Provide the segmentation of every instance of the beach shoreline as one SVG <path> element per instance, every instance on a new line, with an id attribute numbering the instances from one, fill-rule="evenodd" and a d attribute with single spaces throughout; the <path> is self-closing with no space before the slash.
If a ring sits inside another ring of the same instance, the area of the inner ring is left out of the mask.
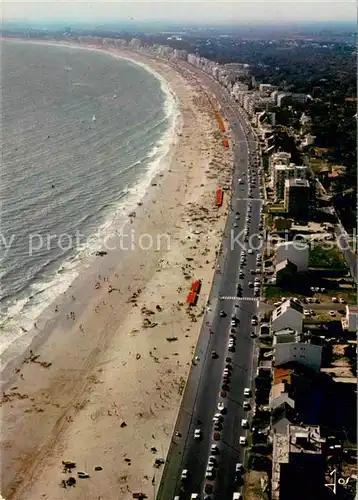
<path id="1" fill-rule="evenodd" d="M 59 286 L 60 290 L 56 298 L 46 299 L 43 306 L 36 304 L 36 308 L 32 306 L 27 312 L 31 314 L 26 318 L 26 321 L 17 319 L 15 314 L 16 322 L 12 322 L 11 315 L 8 319 L 5 331 L 2 331 L 2 340 L 9 344 L 0 354 L 1 364 L 3 373 L 1 382 L 2 388 L 6 390 L 6 374 L 10 372 L 22 358 L 24 351 L 28 352 L 32 345 L 38 345 L 39 334 L 34 325 L 43 325 L 51 316 L 58 301 L 63 301 L 81 272 L 80 280 L 86 272 L 85 268 L 93 264 L 96 251 L 107 251 L 102 245 L 94 251 L 85 248 L 85 255 L 75 242 L 75 251 L 70 260 L 65 263 L 66 270 L 64 275 L 59 275 L 58 270 L 52 276 L 51 281 L 47 281 L 43 284 L 53 296 L 53 289 L 61 279 Z M 153 194 L 150 189 L 151 183 L 158 182 L 162 172 L 167 169 L 181 130 L 181 120 L 175 95 L 170 87 L 160 75 L 142 61 L 136 63 L 146 71 L 150 73 L 160 82 L 161 88 L 166 97 L 166 102 L 163 107 L 172 105 L 172 107 L 169 126 L 159 142 L 163 147 L 163 151 L 159 158 L 155 157 L 146 174 L 142 176 L 139 187 L 130 190 L 126 197 L 126 202 L 121 201 L 114 214 L 112 213 L 97 229 L 98 234 L 103 233 L 102 238 L 92 234 L 86 238 L 86 242 L 92 238 L 105 240 L 109 247 L 118 246 L 118 241 L 113 241 L 118 232 L 118 225 L 129 221 L 128 214 L 132 211 L 140 211 L 138 204 L 147 204 L 145 200 Z M 77 50 L 86 50 L 100 53 L 105 52 L 92 47 L 86 47 L 70 44 L 53 42 L 47 43 L 18 39 L 13 42 L 57 46 Z M 31 306 L 33 295 L 40 295 L 39 292 L 31 289 L 27 298 L 22 300 Z M 20 334 L 13 340 L 8 341 L 7 336 L 17 328 Z M 115 55 L 104 51 L 113 57 L 122 59 L 134 63 L 129 57 Z M 102 227 L 110 226 L 109 230 L 102 231 Z M 158 143 L 154 146 L 158 148 Z M 45 290 L 40 290 L 41 294 Z M 25 349 L 24 346 L 30 346 Z"/>
<path id="2" fill-rule="evenodd" d="M 146 249 L 136 248 L 126 252 L 116 250 L 96 259 L 88 270 L 73 283 L 63 300 L 58 302 L 57 312 L 48 310 L 38 326 L 39 334 L 18 364 L 7 367 L 6 376 L 11 375 L 3 389 L 2 408 L 2 469 L 1 492 L 6 499 L 63 499 L 67 493 L 58 485 L 69 476 L 62 473 L 60 460 L 74 460 L 80 469 L 90 473 L 91 481 L 81 480 L 71 492 L 71 498 L 130 499 L 133 492 L 141 490 L 151 498 L 155 489 L 159 484 L 162 468 L 153 468 L 154 459 L 166 456 L 187 375 L 215 269 L 215 264 L 226 216 L 227 199 L 219 211 L 215 206 L 215 193 L 218 186 L 231 184 L 232 156 L 230 149 L 223 149 L 221 137 L 217 137 L 217 123 L 205 95 L 195 82 L 188 82 L 166 62 L 142 55 L 125 53 L 126 58 L 141 61 L 150 66 L 167 80 L 177 98 L 182 118 L 182 129 L 176 133 L 178 140 L 171 150 L 170 163 L 152 181 L 142 205 L 138 206 L 129 228 L 137 235 L 169 235 L 170 245 Z M 193 279 L 202 279 L 202 289 L 197 307 L 189 311 L 184 303 Z M 102 466 L 102 472 L 93 472 L 96 466 Z"/>

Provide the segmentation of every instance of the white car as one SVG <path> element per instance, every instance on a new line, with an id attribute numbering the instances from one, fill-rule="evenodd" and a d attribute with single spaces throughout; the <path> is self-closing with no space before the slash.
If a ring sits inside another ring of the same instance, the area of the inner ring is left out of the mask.
<path id="1" fill-rule="evenodd" d="M 251 389 L 249 388 L 245 388 L 244 391 L 244 396 L 246 397 L 250 397 L 251 395 Z"/>
<path id="2" fill-rule="evenodd" d="M 214 455 L 219 454 L 219 449 L 217 445 L 216 444 L 212 444 L 210 450 L 210 454 Z"/>
<path id="3" fill-rule="evenodd" d="M 225 377 L 226 376 L 230 376 L 230 372 L 231 373 L 229 369 L 227 368 L 225 368 L 223 372 L 223 376 Z"/>
<path id="4" fill-rule="evenodd" d="M 311 315 L 309 310 L 306 310 L 306 308 L 303 312 L 304 316 L 309 317 Z"/>
<path id="5" fill-rule="evenodd" d="M 251 320 L 251 325 L 253 326 L 257 326 L 257 319 L 253 318 Z"/>
<path id="6" fill-rule="evenodd" d="M 195 429 L 194 434 L 194 439 L 201 439 L 202 435 L 201 429 Z"/>
<path id="7" fill-rule="evenodd" d="M 219 402 L 217 406 L 217 408 L 221 413 L 225 412 L 225 406 L 223 402 Z"/>
<path id="8" fill-rule="evenodd" d="M 182 470 L 181 477 L 182 480 L 184 480 L 188 479 L 188 471 L 189 470 L 186 469 Z"/>
<path id="9" fill-rule="evenodd" d="M 329 310 L 329 314 L 331 317 L 335 317 L 336 315 L 335 311 L 331 310 L 330 312 Z"/>
<path id="10" fill-rule="evenodd" d="M 190 499 L 191 500 L 199 500 L 199 494 L 197 493 L 192 493 Z"/>
<path id="11" fill-rule="evenodd" d="M 249 427 L 249 424 L 247 419 L 242 419 L 241 422 L 241 427 L 246 429 L 247 428 Z"/>
<path id="12" fill-rule="evenodd" d="M 213 420 L 215 419 L 219 419 L 217 420 L 221 421 L 223 417 L 222 416 L 221 414 L 217 412 L 217 414 L 216 412 L 213 418 Z"/>
<path id="13" fill-rule="evenodd" d="M 247 444 L 247 440 L 245 436 L 240 436 L 239 440 L 239 444 L 243 446 L 246 446 Z"/>
<path id="14" fill-rule="evenodd" d="M 236 327 L 236 320 L 231 320 L 230 325 L 232 327 Z"/>
<path id="15" fill-rule="evenodd" d="M 236 463 L 235 470 L 235 472 L 239 473 L 243 471 L 243 467 L 244 468 L 242 463 Z"/>
<path id="16" fill-rule="evenodd" d="M 252 249 L 249 249 L 248 252 L 249 254 L 253 254 L 254 253 Z"/>
<path id="17" fill-rule="evenodd" d="M 250 403 L 246 401 L 244 401 L 243 404 L 243 409 L 247 411 L 250 410 Z"/>
<path id="18" fill-rule="evenodd" d="M 209 456 L 208 462 L 208 466 L 217 467 L 217 459 L 213 456 Z"/>
<path id="19" fill-rule="evenodd" d="M 207 479 L 213 479 L 214 477 L 214 473 L 215 471 L 213 466 L 209 465 L 206 470 L 205 477 Z"/>

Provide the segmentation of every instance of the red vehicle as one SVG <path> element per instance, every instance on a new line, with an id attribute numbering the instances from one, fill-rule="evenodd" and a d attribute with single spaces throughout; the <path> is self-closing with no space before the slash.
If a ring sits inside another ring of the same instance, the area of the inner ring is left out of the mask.
<path id="1" fill-rule="evenodd" d="M 218 432 L 214 432 L 213 437 L 213 438 L 215 441 L 219 441 L 220 439 L 220 433 Z"/>

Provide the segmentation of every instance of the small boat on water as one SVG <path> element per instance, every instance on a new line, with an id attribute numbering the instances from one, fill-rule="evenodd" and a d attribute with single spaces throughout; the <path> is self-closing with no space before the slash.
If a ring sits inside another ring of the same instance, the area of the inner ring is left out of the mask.
<path id="1" fill-rule="evenodd" d="M 93 115 L 92 120 L 92 122 L 96 121 L 96 119 L 95 115 Z"/>

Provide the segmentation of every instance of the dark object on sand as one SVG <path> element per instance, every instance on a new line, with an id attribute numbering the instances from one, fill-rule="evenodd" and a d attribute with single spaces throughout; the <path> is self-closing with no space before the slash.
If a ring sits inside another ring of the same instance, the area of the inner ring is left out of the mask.
<path id="1" fill-rule="evenodd" d="M 107 255 L 107 251 L 97 251 L 96 253 L 95 251 L 95 256 L 102 256 L 100 257 Z"/>

